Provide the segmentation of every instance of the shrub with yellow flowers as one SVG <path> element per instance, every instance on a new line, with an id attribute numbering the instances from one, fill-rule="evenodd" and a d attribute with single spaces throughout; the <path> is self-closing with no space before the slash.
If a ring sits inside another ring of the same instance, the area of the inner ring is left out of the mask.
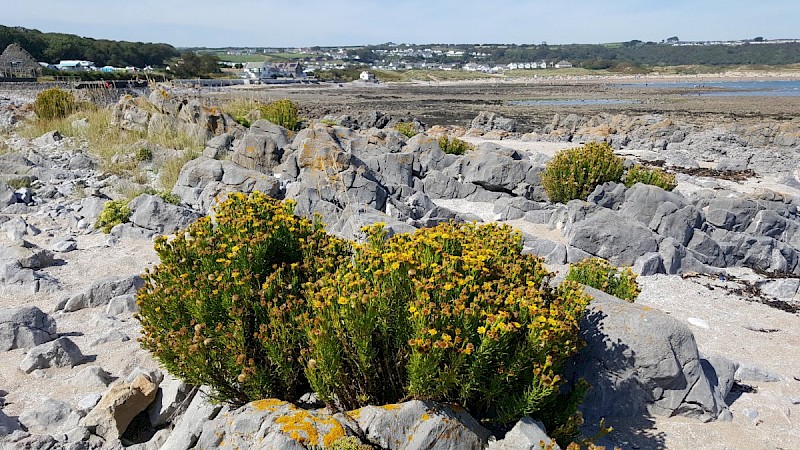
<path id="1" fill-rule="evenodd" d="M 372 403 L 387 403 L 409 397 L 458 403 L 485 422 L 508 423 L 551 404 L 558 394 L 564 362 L 580 348 L 579 323 L 588 300 L 578 285 L 569 281 L 556 288 L 550 287 L 551 274 L 543 267 L 541 258 L 521 254 L 521 237 L 507 226 L 448 224 L 387 238 L 382 223 L 367 229 L 368 243 L 353 246 L 353 257 L 338 266 L 336 271 L 307 285 L 313 320 L 308 330 L 309 349 L 305 356 L 306 370 L 312 387 L 327 401 L 349 409 Z"/>
<path id="2" fill-rule="evenodd" d="M 143 328 L 142 346 L 152 352 L 170 372 L 193 384 L 213 386 L 217 400 L 241 404 L 252 400 L 271 397 L 293 400 L 306 391 L 308 384 L 298 360 L 305 341 L 301 326 L 308 313 L 301 285 L 317 275 L 331 269 L 325 265 L 336 259 L 324 257 L 329 252 L 338 252 L 345 244 L 324 232 L 321 225 L 293 215 L 293 202 L 282 203 L 259 193 L 249 195 L 233 194 L 216 208 L 214 216 L 200 219 L 171 240 L 161 236 L 154 245 L 162 263 L 144 275 L 146 285 L 138 292 L 139 318 Z"/>
<path id="3" fill-rule="evenodd" d="M 613 150 L 609 144 L 605 143 L 590 142 L 583 146 L 564 150 L 556 154 L 554 158 L 547 163 L 544 171 L 541 176 L 541 182 L 550 200 L 554 202 L 565 203 L 574 199 L 585 199 L 597 186 L 609 181 L 620 182 L 624 171 L 624 159 L 614 155 Z"/>

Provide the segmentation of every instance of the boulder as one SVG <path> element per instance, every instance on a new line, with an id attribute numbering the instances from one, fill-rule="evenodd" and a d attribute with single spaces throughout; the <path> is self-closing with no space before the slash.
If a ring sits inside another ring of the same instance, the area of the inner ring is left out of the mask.
<path id="1" fill-rule="evenodd" d="M 687 199 L 676 193 L 666 191 L 656 186 L 639 183 L 637 183 L 625 191 L 625 200 L 620 206 L 619 210 L 621 214 L 646 225 L 650 224 L 660 207 L 667 202 L 672 203 L 676 210 L 680 209 L 688 205 Z"/>
<path id="2" fill-rule="evenodd" d="M 79 414 L 67 403 L 59 400 L 47 399 L 36 407 L 23 413 L 19 417 L 19 421 L 30 433 L 45 434 L 53 434 L 73 428 L 77 425 L 80 418 Z"/>
<path id="3" fill-rule="evenodd" d="M 111 387 L 103 396 L 99 403 L 81 420 L 80 424 L 107 441 L 119 439 L 135 416 L 145 410 L 156 397 L 158 385 L 144 375 L 139 375 L 130 383 L 122 383 Z"/>
<path id="4" fill-rule="evenodd" d="M 130 222 L 139 227 L 154 231 L 159 234 L 171 234 L 177 231 L 185 228 L 200 217 L 200 214 L 188 208 L 168 203 L 159 196 L 154 195 L 142 194 L 131 201 L 128 205 L 131 211 Z"/>
<path id="5" fill-rule="evenodd" d="M 629 219 L 625 216 L 615 211 L 602 208 L 589 214 L 583 219 L 569 225 L 565 230 L 569 245 L 577 248 L 595 256 L 609 260 L 613 264 L 619 266 L 632 266 L 637 258 L 647 253 L 654 252 L 658 249 L 657 236 L 648 228 L 639 222 Z"/>
<path id="6" fill-rule="evenodd" d="M 109 301 L 105 311 L 106 314 L 114 316 L 134 313 L 139 310 L 136 304 L 136 294 L 126 294 L 114 297 Z"/>
<path id="7" fill-rule="evenodd" d="M 170 435 L 162 445 L 160 450 L 187 450 L 194 447 L 204 428 L 204 424 L 214 419 L 219 413 L 223 406 L 212 403 L 208 398 L 208 393 L 210 389 L 206 387 L 201 387 L 197 393 L 193 397 L 189 405 L 186 410 L 174 424 L 174 427 Z"/>
<path id="8" fill-rule="evenodd" d="M 250 127 L 250 132 L 264 134 L 268 136 L 276 145 L 280 150 L 290 145 L 292 141 L 291 138 L 292 132 L 281 126 L 264 119 L 260 119 L 252 123 Z"/>
<path id="9" fill-rule="evenodd" d="M 594 298 L 581 325 L 581 334 L 587 345 L 572 361 L 568 376 L 575 380 L 585 378 L 591 386 L 580 409 L 589 423 L 604 417 L 622 418 L 639 416 L 646 411 L 656 415 L 693 417 L 705 421 L 716 420 L 727 408 L 718 386 L 729 382 L 718 377 L 726 376 L 719 372 L 716 386 L 712 386 L 704 371 L 694 338 L 688 327 L 681 322 L 659 311 L 623 301 L 593 288 L 585 287 L 585 292 Z"/>
<path id="10" fill-rule="evenodd" d="M 43 249 L 27 241 L 17 241 L 18 245 L 14 245 L 7 247 L 0 248 L 0 261 L 6 264 L 15 263 L 20 267 L 28 269 L 41 269 L 51 266 L 54 262 L 54 255 L 51 251 Z"/>
<path id="11" fill-rule="evenodd" d="M 786 278 L 784 279 L 767 280 L 756 283 L 756 287 L 760 289 L 762 293 L 779 299 L 790 300 L 794 299 L 794 298 L 800 289 L 800 279 L 796 278 Z"/>
<path id="12" fill-rule="evenodd" d="M 264 133 L 254 133 L 252 129 L 245 136 L 234 144 L 233 153 L 231 158 L 233 162 L 249 170 L 265 173 L 270 173 L 273 168 L 280 164 L 283 153 L 283 149 L 277 146 L 274 140 L 268 135 Z"/>
<path id="13" fill-rule="evenodd" d="M 370 442 L 383 448 L 394 448 L 408 450 L 470 449 L 479 450 L 487 447 L 490 432 L 483 427 L 463 409 L 437 403 L 414 400 L 399 404 L 380 406 L 368 406 L 349 413 L 356 421 L 366 437 Z"/>
<path id="14" fill-rule="evenodd" d="M 27 350 L 38 345 L 48 342 L 56 338 L 56 323 L 54 319 L 36 307 L 23 307 L 0 310 L 0 351 L 5 351 L 20 348 Z"/>
<path id="15" fill-rule="evenodd" d="M 152 427 L 160 427 L 171 421 L 173 415 L 183 403 L 187 401 L 194 392 L 188 385 L 181 380 L 170 375 L 166 374 L 161 382 L 156 397 L 146 410 Z"/>
<path id="16" fill-rule="evenodd" d="M 487 132 L 497 130 L 509 132 L 513 132 L 517 131 L 517 124 L 515 120 L 501 116 L 495 113 L 486 111 L 481 111 L 472 121 L 469 128 Z"/>
<path id="17" fill-rule="evenodd" d="M 288 402 L 272 399 L 266 399 L 250 403 L 233 411 L 222 413 L 214 420 L 206 423 L 197 442 L 196 448 L 234 448 L 300 450 L 310 447 L 330 448 L 338 438 L 354 434 L 352 430 L 342 423 L 344 418 L 331 415 L 323 410 L 317 411 L 301 409 Z"/>
<path id="18" fill-rule="evenodd" d="M 542 422 L 531 418 L 530 416 L 525 416 L 517 422 L 511 430 L 507 433 L 503 439 L 490 443 L 487 450 L 539 450 L 543 448 L 552 448 L 552 450 L 560 450 L 560 446 L 547 435 L 545 427 Z M 552 445 L 552 447 L 547 446 Z"/>
<path id="19" fill-rule="evenodd" d="M 526 181 L 526 177 L 533 166 L 526 156 L 514 150 L 489 143 L 483 143 L 474 150 L 466 153 L 462 158 L 460 163 L 459 172 L 463 177 L 463 182 L 476 184 L 490 191 L 496 191 L 511 192 L 521 183 Z"/>
<path id="20" fill-rule="evenodd" d="M 108 277 L 97 280 L 84 292 L 76 295 L 68 299 L 63 308 L 63 312 L 71 312 L 86 308 L 91 308 L 108 304 L 110 300 L 121 295 L 134 294 L 143 284 L 142 278 L 137 275 L 129 276 Z"/>
<path id="21" fill-rule="evenodd" d="M 354 239 L 358 240 L 364 237 L 361 228 L 380 222 L 385 223 L 384 229 L 387 230 L 389 236 L 400 233 L 406 233 L 416 231 L 414 227 L 403 222 L 398 221 L 387 215 L 367 205 L 350 204 L 341 212 L 339 220 L 328 228 L 329 232 L 346 239 Z"/>
<path id="22" fill-rule="evenodd" d="M 39 345 L 30 349 L 21 363 L 20 362 L 19 368 L 26 373 L 30 373 L 37 369 L 42 369 L 54 367 L 73 367 L 82 363 L 86 358 L 81 352 L 79 348 L 73 341 L 66 337 L 61 337 L 50 342 Z"/>
<path id="23" fill-rule="evenodd" d="M 710 201 L 706 208 L 706 220 L 713 226 L 727 230 L 737 232 L 745 231 L 749 227 L 751 222 L 759 210 L 758 205 L 755 201 L 747 199 L 737 198 L 717 198 Z"/>
<path id="24" fill-rule="evenodd" d="M 221 161 L 200 157 L 185 164 L 171 193 L 178 195 L 183 203 L 202 212 L 208 212 L 218 199 L 231 192 L 237 192 L 250 193 L 256 190 L 277 198 L 280 192 L 280 182 L 273 176 L 246 169 L 230 161 Z"/>
<path id="25" fill-rule="evenodd" d="M 5 414 L 1 408 L 0 411 L 0 438 L 7 436 L 21 429 L 19 421 L 15 418 L 10 417 Z"/>
<path id="26" fill-rule="evenodd" d="M 539 238 L 527 235 L 523 235 L 523 245 L 522 254 L 532 254 L 542 257 L 547 264 L 565 264 L 567 261 L 567 250 L 566 245 L 543 238 Z"/>

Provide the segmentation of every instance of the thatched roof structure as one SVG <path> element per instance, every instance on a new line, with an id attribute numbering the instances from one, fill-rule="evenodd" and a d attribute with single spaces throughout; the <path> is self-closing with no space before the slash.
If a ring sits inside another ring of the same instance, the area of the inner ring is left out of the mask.
<path id="1" fill-rule="evenodd" d="M 0 77 L 37 77 L 41 72 L 41 67 L 37 61 L 25 50 L 19 44 L 11 43 L 0 55 Z"/>

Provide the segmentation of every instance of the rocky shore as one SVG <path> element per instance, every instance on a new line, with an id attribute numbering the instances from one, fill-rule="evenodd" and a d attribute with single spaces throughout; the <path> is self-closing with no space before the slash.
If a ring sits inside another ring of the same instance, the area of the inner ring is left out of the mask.
<path id="1" fill-rule="evenodd" d="M 166 373 L 138 344 L 135 297 L 144 269 L 159 263 L 151 245 L 153 236 L 174 233 L 210 211 L 213 204 L 228 193 L 260 191 L 296 201 L 300 215 L 320 214 L 331 233 L 357 240 L 362 226 L 383 221 L 390 233 L 402 233 L 448 221 L 508 222 L 522 232 L 525 252 L 542 256 L 550 268 L 563 273 L 569 263 L 594 255 L 637 270 L 644 291 L 633 305 L 597 291 L 581 330 L 587 345 L 569 367 L 569 380 L 584 378 L 593 386 L 581 407 L 590 435 L 603 418 L 616 429 L 598 443 L 623 448 L 794 448 L 800 444 L 794 417 L 800 412 L 800 357 L 785 349 L 800 345 L 800 212 L 797 148 L 800 144 L 800 126 L 774 118 L 751 123 L 700 123 L 662 114 L 558 114 L 532 127 L 516 118 L 481 111 L 467 126 L 433 126 L 410 139 L 392 128 L 400 120 L 409 120 L 415 111 L 332 113 L 295 134 L 262 119 L 245 129 L 230 117 L 198 100 L 155 90 L 147 99 L 122 99 L 115 107 L 116 127 L 143 132 L 165 128 L 201 137 L 207 142 L 202 155 L 183 166 L 173 191 L 178 205 L 145 193 L 130 201 L 131 219 L 105 234 L 93 227 L 106 201 L 121 198 L 118 176 L 100 172 L 97 159 L 76 139 L 49 133 L 32 140 L 20 138 L 13 130 L 30 113 L 19 99 L 8 98 L 0 116 L 4 133 L 0 143 L 0 424 L 2 448 L 302 448 L 326 444 L 325 437 L 349 435 L 374 448 L 455 448 L 532 449 L 548 437 L 540 424 L 526 417 L 504 436 L 494 434 L 460 409 L 422 402 L 372 406 L 345 413 L 328 411 L 311 396 L 298 405 L 267 399 L 237 408 L 213 404 L 205 397 L 208 387 L 187 385 Z M 557 150 L 593 140 L 607 141 L 630 162 L 658 165 L 678 172 L 678 188 L 671 193 L 650 185 L 602 184 L 587 199 L 554 205 L 541 187 L 541 172 Z M 462 156 L 443 153 L 438 135 L 462 136 L 476 147 Z M 293 435 L 286 418 L 303 423 L 303 440 Z M 414 125 L 423 131 L 424 114 Z"/>

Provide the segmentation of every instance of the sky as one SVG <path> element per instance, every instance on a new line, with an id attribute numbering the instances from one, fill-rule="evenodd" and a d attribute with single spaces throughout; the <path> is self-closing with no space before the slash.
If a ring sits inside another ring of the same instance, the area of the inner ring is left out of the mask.
<path id="1" fill-rule="evenodd" d="M 754 38 L 800 38 L 800 0 L 553 0 L 545 1 L 491 0 L 265 0 L 0 0 L 0 25 L 33 28 L 45 32 L 61 32 L 102 39 L 168 43 L 178 47 L 275 47 L 340 46 L 387 43 L 479 43 L 550 44 L 623 42 L 636 39 L 657 42 L 676 35 L 682 40 L 728 40 Z"/>

